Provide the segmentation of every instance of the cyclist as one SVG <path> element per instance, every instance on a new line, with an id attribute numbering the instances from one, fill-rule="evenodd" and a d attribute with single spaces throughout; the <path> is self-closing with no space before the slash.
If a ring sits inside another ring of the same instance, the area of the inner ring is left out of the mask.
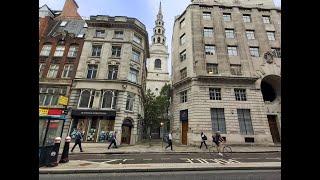
<path id="1" fill-rule="evenodd" d="M 216 133 L 212 135 L 213 141 L 217 146 L 217 147 L 219 151 L 219 155 L 223 156 L 220 152 L 220 147 L 219 149 L 220 142 L 226 141 L 221 137 L 220 132 L 221 131 L 217 131 Z"/>

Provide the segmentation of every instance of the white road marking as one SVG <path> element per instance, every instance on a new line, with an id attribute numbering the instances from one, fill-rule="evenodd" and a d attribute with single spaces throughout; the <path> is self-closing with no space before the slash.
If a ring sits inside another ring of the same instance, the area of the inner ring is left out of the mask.
<path id="1" fill-rule="evenodd" d="M 142 159 L 145 160 L 153 160 L 151 159 Z"/>
<path id="2" fill-rule="evenodd" d="M 192 161 L 193 159 L 184 158 L 180 158 L 180 160 L 187 160 L 184 162 L 194 163 Z"/>
<path id="3" fill-rule="evenodd" d="M 121 159 L 109 159 L 108 161 L 104 161 L 103 163 L 114 162 L 114 161 L 123 160 Z"/>
<path id="4" fill-rule="evenodd" d="M 282 160 L 280 158 L 265 158 L 268 159 L 273 159 Z"/>
<path id="5" fill-rule="evenodd" d="M 233 159 L 243 159 L 241 158 L 230 158 Z"/>
<path id="6" fill-rule="evenodd" d="M 123 163 L 124 162 L 127 160 L 135 160 L 133 159 L 123 159 Z"/>
<path id="7" fill-rule="evenodd" d="M 258 158 L 247 158 L 250 159 L 260 159 Z"/>

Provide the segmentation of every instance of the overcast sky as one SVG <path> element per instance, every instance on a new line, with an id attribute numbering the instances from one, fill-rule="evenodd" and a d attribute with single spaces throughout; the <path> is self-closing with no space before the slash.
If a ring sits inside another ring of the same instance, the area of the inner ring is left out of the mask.
<path id="1" fill-rule="evenodd" d="M 153 34 L 153 28 L 155 24 L 156 16 L 158 12 L 160 0 L 76 0 L 79 7 L 78 12 L 81 16 L 99 15 L 120 16 L 126 16 L 136 18 L 140 21 L 146 26 L 148 33 L 149 39 L 149 43 L 151 43 L 151 37 Z M 181 14 L 191 2 L 190 0 L 161 0 L 162 4 L 162 10 L 165 28 L 166 30 L 167 43 L 169 50 L 169 54 L 171 54 L 171 39 L 174 21 L 174 17 Z M 39 0 L 39 8 L 45 4 L 53 10 L 62 10 L 65 0 Z M 281 7 L 281 0 L 274 0 L 276 6 Z M 171 75 L 171 56 L 169 56 L 169 72 Z"/>

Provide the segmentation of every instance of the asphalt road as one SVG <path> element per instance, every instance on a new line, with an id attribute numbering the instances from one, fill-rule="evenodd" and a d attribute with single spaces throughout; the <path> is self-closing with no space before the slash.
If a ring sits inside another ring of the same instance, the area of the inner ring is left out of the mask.
<path id="1" fill-rule="evenodd" d="M 69 154 L 69 160 L 83 160 L 97 162 L 104 162 L 110 164 L 135 164 L 158 163 L 215 163 L 217 159 L 229 160 L 232 159 L 235 163 L 252 162 L 281 162 L 281 151 L 276 153 L 233 153 L 231 157 L 224 157 L 218 155 L 214 157 L 207 153 L 163 153 L 152 153 L 130 154 Z"/>
<path id="2" fill-rule="evenodd" d="M 55 179 L 64 180 L 107 180 L 105 179 L 112 180 L 129 180 L 127 179 L 134 180 L 281 180 L 281 170 L 224 170 L 222 171 L 196 171 L 188 172 L 184 171 L 178 172 L 157 172 L 135 173 L 104 173 L 82 174 L 40 174 L 39 177 L 40 180 L 57 180 Z"/>

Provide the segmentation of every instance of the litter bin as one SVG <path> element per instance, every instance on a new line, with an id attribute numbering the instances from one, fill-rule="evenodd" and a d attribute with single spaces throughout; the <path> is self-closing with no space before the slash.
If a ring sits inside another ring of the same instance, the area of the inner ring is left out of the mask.
<path id="1" fill-rule="evenodd" d="M 52 152 L 54 145 L 54 141 L 56 137 L 60 137 L 62 136 L 62 132 L 65 120 L 65 118 L 54 116 L 39 116 L 39 167 L 46 166 L 48 165 L 51 152 Z"/>

